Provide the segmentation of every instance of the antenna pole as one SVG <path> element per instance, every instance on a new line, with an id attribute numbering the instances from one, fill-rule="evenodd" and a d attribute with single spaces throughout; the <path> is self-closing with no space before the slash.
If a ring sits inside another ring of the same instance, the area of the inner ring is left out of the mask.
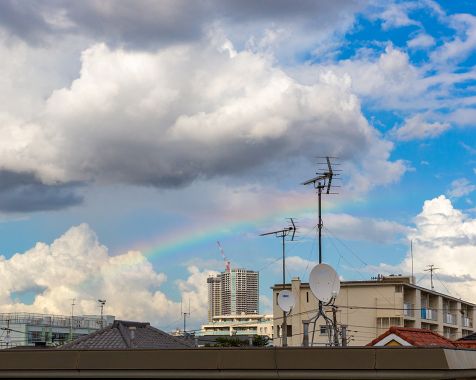
<path id="1" fill-rule="evenodd" d="M 413 242 L 411 239 L 411 278 L 413 284 L 414 281 L 414 268 L 413 251 Z"/>
<path id="2" fill-rule="evenodd" d="M 428 265 L 428 269 L 425 269 L 425 271 L 429 271 L 430 273 L 431 289 L 432 290 L 434 290 L 433 279 L 433 272 L 439 268 L 434 267 L 434 265 L 432 264 L 430 265 Z"/>
<path id="3" fill-rule="evenodd" d="M 72 341 L 73 339 L 73 322 L 74 314 L 75 298 L 72 299 L 71 309 L 71 313 L 70 328 L 70 335 L 69 340 Z"/>
<path id="4" fill-rule="evenodd" d="M 282 343 L 283 347 L 287 347 L 287 316 L 285 311 L 283 309 L 282 337 L 283 341 Z M 282 271 L 283 279 L 282 286 L 284 291 L 285 287 L 285 238 L 286 234 L 282 233 L 282 253 L 283 257 L 282 264 Z"/>
<path id="5" fill-rule="evenodd" d="M 286 283 L 285 274 L 285 246 L 286 236 L 291 235 L 291 241 L 295 240 L 294 239 L 297 228 L 294 222 L 293 218 L 290 218 L 290 226 L 281 230 L 260 234 L 260 236 L 271 235 L 282 238 L 282 258 L 283 256 L 282 265 L 282 289 L 285 290 Z M 287 348 L 287 314 L 283 309 L 283 322 L 281 326 L 282 338 L 282 346 Z"/>
<path id="6" fill-rule="evenodd" d="M 319 264 L 323 263 L 322 262 L 322 229 L 323 225 L 322 220 L 322 200 L 321 202 L 322 194 L 322 187 L 320 183 L 318 186 L 318 227 L 319 235 L 318 244 L 319 260 Z"/>

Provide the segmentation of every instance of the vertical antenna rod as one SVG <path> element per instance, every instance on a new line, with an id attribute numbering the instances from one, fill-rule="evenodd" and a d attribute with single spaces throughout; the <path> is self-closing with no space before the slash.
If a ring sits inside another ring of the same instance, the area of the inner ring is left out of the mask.
<path id="1" fill-rule="evenodd" d="M 282 265 L 282 285 L 283 291 L 285 288 L 285 238 L 291 233 L 291 241 L 293 241 L 295 236 L 296 229 L 297 229 L 295 224 L 293 218 L 289 218 L 291 225 L 284 229 L 270 232 L 266 233 L 260 234 L 260 236 L 273 235 L 273 234 L 277 237 L 282 238 L 282 258 L 283 256 Z M 285 311 L 283 311 L 283 322 L 281 327 L 282 335 L 282 346 L 287 348 L 287 316 Z"/>
<path id="2" fill-rule="evenodd" d="M 71 313 L 70 328 L 70 333 L 69 340 L 72 341 L 73 339 L 73 322 L 74 314 L 75 298 L 72 299 L 71 309 Z"/>
<path id="3" fill-rule="evenodd" d="M 319 264 L 322 263 L 322 229 L 323 225 L 322 218 L 322 193 L 325 188 L 326 190 L 326 194 L 330 194 L 330 190 L 332 182 L 332 180 L 335 175 L 331 165 L 330 157 L 326 157 L 327 170 L 316 174 L 318 174 L 317 176 L 306 181 L 301 184 L 306 185 L 313 184 L 315 189 L 317 189 L 318 193 L 318 229 L 319 235 L 318 244 L 319 260 Z"/>
<path id="4" fill-rule="evenodd" d="M 103 312 L 104 306 L 106 302 L 105 298 L 104 300 L 98 299 L 98 301 L 100 305 L 100 317 L 101 315 L 100 324 L 100 328 L 103 329 L 104 327 L 104 323 Z"/>
<path id="5" fill-rule="evenodd" d="M 411 240 L 411 278 L 412 284 L 414 281 L 414 268 L 413 251 L 413 240 Z"/>
<path id="6" fill-rule="evenodd" d="M 429 268 L 424 270 L 425 271 L 429 271 L 430 273 L 431 285 L 431 289 L 434 290 L 433 279 L 433 272 L 438 269 L 441 269 L 433 266 L 435 265 L 431 264 L 426 266 Z"/>

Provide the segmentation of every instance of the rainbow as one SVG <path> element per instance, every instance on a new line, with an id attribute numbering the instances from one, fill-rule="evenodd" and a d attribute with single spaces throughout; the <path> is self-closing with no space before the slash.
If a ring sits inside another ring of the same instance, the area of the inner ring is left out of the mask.
<path id="1" fill-rule="evenodd" d="M 277 200 L 272 202 L 272 207 L 260 207 L 226 213 L 221 214 L 219 222 L 201 223 L 195 223 L 191 226 L 166 232 L 147 241 L 137 242 L 130 248 L 140 251 L 150 262 L 171 254 L 186 250 L 190 247 L 206 242 L 219 240 L 222 236 L 236 233 L 240 231 L 254 231 L 260 226 L 267 226 L 275 220 L 292 216 L 298 218 L 302 215 L 317 211 L 317 200 L 315 195 L 311 193 L 288 193 L 277 197 Z M 333 200 L 326 200 L 325 211 L 337 211 L 350 201 L 340 202 Z M 355 198 L 351 201 L 355 205 Z"/>

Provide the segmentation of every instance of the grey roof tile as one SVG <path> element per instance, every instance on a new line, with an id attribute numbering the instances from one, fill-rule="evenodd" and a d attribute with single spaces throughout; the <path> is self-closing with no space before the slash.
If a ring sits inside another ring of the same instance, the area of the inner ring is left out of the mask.
<path id="1" fill-rule="evenodd" d="M 64 345 L 59 347 L 59 349 L 146 349 L 169 348 L 190 348 L 194 346 L 190 342 L 173 336 L 153 327 L 148 323 L 115 320 L 113 324 L 86 336 L 77 339 Z"/>

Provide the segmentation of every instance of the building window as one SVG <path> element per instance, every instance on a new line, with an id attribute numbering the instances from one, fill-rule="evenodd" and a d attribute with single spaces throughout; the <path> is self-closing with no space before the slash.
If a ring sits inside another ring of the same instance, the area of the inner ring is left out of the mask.
<path id="1" fill-rule="evenodd" d="M 292 325 L 287 325 L 287 337 L 292 337 Z"/>
<path id="2" fill-rule="evenodd" d="M 403 285 L 395 285 L 395 292 L 398 293 L 402 293 L 403 291 Z"/>
<path id="3" fill-rule="evenodd" d="M 308 304 L 309 300 L 309 292 L 306 292 L 306 301 Z"/>
<path id="4" fill-rule="evenodd" d="M 327 335 L 328 328 L 327 325 L 320 325 L 320 335 Z"/>
<path id="5" fill-rule="evenodd" d="M 380 328 L 387 328 L 391 326 L 400 326 L 401 324 L 401 319 L 398 317 L 381 317 L 377 318 L 377 327 Z"/>

